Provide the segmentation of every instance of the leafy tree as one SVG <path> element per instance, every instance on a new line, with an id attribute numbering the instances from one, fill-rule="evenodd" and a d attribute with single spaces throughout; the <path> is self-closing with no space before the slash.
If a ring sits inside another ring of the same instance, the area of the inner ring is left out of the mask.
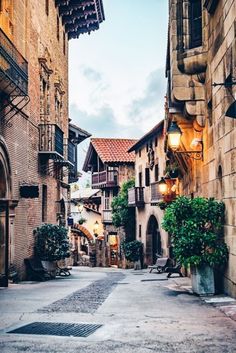
<path id="1" fill-rule="evenodd" d="M 64 227 L 52 224 L 44 224 L 34 230 L 35 237 L 35 250 L 37 255 L 41 260 L 48 261 L 54 261 L 58 260 L 63 259 L 70 256 L 70 248 L 69 239 L 67 235 L 67 229 Z"/>
<path id="2" fill-rule="evenodd" d="M 128 207 L 128 190 L 133 187 L 134 187 L 135 183 L 133 179 L 130 179 L 122 184 L 121 189 L 117 197 L 114 197 L 114 198 L 111 205 L 112 207 L 112 221 L 115 226 L 115 227 L 119 227 L 123 226 L 125 231 L 127 241 L 135 238 L 135 209 L 130 207 Z"/>
<path id="3" fill-rule="evenodd" d="M 223 240 L 223 228 L 225 207 L 223 203 L 215 200 L 212 198 L 197 197 L 193 199 L 184 196 L 180 196 L 167 207 L 163 219 L 162 226 L 171 236 L 171 240 L 174 250 L 174 254 L 177 260 L 184 265 L 200 265 L 207 264 L 211 266 L 220 266 L 226 263 L 228 259 L 228 250 L 226 245 Z"/>

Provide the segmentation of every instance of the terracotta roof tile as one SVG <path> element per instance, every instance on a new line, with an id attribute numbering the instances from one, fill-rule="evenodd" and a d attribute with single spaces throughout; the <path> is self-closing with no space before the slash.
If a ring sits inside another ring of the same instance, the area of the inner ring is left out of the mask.
<path id="1" fill-rule="evenodd" d="M 134 139 L 126 139 L 104 138 L 93 138 L 92 137 L 91 142 L 92 145 L 103 162 L 103 163 L 107 162 L 134 162 L 135 160 L 135 153 L 128 153 L 128 150 L 138 141 Z"/>

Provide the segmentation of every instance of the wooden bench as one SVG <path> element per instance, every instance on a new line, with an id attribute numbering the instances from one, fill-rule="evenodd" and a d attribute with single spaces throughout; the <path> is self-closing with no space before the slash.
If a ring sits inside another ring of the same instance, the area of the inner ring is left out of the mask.
<path id="1" fill-rule="evenodd" d="M 173 273 L 179 274 L 180 277 L 183 277 L 183 274 L 181 272 L 181 266 L 182 268 L 181 264 L 177 263 L 175 266 L 171 267 L 166 267 L 165 272 L 168 273 L 167 278 L 170 278 Z"/>
<path id="2" fill-rule="evenodd" d="M 28 258 L 24 259 L 24 262 L 26 266 L 27 276 L 28 279 L 30 280 L 43 281 L 51 279 L 51 277 L 50 273 L 48 273 L 42 265 L 41 260 L 35 257 L 31 257 L 33 258 Z"/>
<path id="3" fill-rule="evenodd" d="M 170 259 L 167 257 L 159 257 L 158 259 L 157 257 L 156 263 L 153 265 L 148 266 L 148 268 L 151 270 L 149 271 L 150 273 L 155 269 L 156 269 L 158 273 L 162 273 L 165 272 L 165 269 L 168 265 L 168 263 Z"/>

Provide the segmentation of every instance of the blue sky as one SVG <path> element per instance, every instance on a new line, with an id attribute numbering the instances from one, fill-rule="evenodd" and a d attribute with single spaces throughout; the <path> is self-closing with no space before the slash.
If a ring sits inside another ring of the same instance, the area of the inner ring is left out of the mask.
<path id="1" fill-rule="evenodd" d="M 163 118 L 164 110 L 164 97 L 166 88 L 165 71 L 166 48 L 167 42 L 168 0 L 103 0 L 106 20 L 100 25 L 100 30 L 81 36 L 78 40 L 70 40 L 69 53 L 69 66 L 70 118 L 82 128 L 88 131 L 95 137 L 116 137 L 139 138 Z M 80 164 L 84 161 L 85 151 L 89 141 L 79 146 Z"/>

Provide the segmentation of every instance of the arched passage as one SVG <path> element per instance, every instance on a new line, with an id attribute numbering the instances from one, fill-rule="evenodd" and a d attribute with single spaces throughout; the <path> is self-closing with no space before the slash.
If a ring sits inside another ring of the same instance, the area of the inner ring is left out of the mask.
<path id="1" fill-rule="evenodd" d="M 73 242 L 74 254 L 73 264 L 76 266 L 77 265 L 86 265 L 90 264 L 90 265 L 94 266 L 95 258 L 95 250 L 94 239 L 93 235 L 89 232 L 89 230 L 81 225 L 76 223 L 71 229 L 71 233 L 73 237 L 72 242 Z"/>
<path id="2" fill-rule="evenodd" d="M 145 251 L 146 262 L 147 266 L 155 263 L 157 258 L 157 254 L 162 256 L 162 251 L 161 238 L 158 223 L 156 217 L 152 215 L 149 219 L 147 226 L 146 243 L 146 253 Z"/>

